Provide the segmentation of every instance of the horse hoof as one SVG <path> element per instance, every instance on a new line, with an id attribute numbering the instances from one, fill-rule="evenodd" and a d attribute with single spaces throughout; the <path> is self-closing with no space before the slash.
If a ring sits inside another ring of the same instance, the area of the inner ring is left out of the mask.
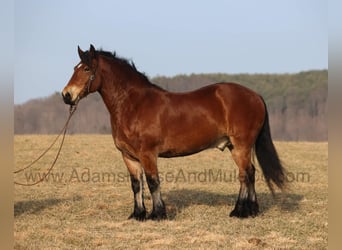
<path id="1" fill-rule="evenodd" d="M 158 221 L 167 219 L 167 216 L 165 212 L 163 213 L 156 213 L 152 212 L 148 217 L 149 221 L 150 220 Z"/>
<path id="2" fill-rule="evenodd" d="M 145 211 L 138 213 L 134 213 L 134 212 L 127 218 L 129 219 L 134 219 L 138 221 L 145 221 L 146 219 L 146 211 Z"/>
<path id="3" fill-rule="evenodd" d="M 231 217 L 246 218 L 251 217 L 255 217 L 258 215 L 259 211 L 259 207 L 257 202 L 250 201 L 246 200 L 247 201 L 239 202 L 237 203 L 234 209 L 230 214 L 229 216 Z"/>

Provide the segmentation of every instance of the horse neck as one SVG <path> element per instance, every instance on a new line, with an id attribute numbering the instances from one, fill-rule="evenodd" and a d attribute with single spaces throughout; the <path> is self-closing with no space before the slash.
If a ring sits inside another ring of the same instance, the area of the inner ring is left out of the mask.
<path id="1" fill-rule="evenodd" d="M 152 86 L 145 76 L 139 73 L 134 71 L 130 66 L 114 62 L 109 62 L 106 60 L 102 60 L 102 63 L 98 65 L 103 67 L 100 71 L 102 83 L 99 92 L 109 112 L 113 115 L 112 113 L 117 111 L 121 106 L 125 104 L 129 97 L 129 92 L 134 89 L 135 90 L 142 93 L 148 88 Z"/>

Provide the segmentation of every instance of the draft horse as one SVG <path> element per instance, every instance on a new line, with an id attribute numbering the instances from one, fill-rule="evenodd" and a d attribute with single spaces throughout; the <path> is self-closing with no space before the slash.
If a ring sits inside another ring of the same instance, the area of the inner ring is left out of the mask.
<path id="1" fill-rule="evenodd" d="M 137 70 L 133 63 L 112 53 L 96 49 L 90 44 L 90 49 L 84 52 L 78 46 L 78 53 L 81 60 L 74 68 L 74 73 L 62 92 L 63 99 L 66 104 L 75 105 L 83 98 L 89 94 L 97 91 L 101 96 L 110 114 L 112 134 L 115 145 L 120 152 L 131 176 L 131 184 L 134 195 L 134 210 L 130 217 L 139 220 L 146 220 L 146 214 L 143 195 L 143 174 L 145 174 L 147 183 L 153 200 L 153 210 L 147 218 L 154 220 L 166 219 L 166 211 L 164 202 L 162 198 L 157 166 L 157 157 L 174 157 L 190 155 L 206 149 L 216 147 L 223 150 L 228 147 L 239 170 L 240 190 L 236 204 L 230 215 L 242 218 L 257 215 L 259 211 L 259 207 L 255 190 L 255 168 L 252 162 L 252 157 L 255 153 L 264 175 L 266 182 L 273 194 L 273 184 L 282 189 L 285 183 L 285 176 L 284 171 L 271 138 L 268 114 L 264 99 L 252 90 L 238 84 L 221 82 L 186 93 L 171 93 L 151 83 L 145 75 Z"/>

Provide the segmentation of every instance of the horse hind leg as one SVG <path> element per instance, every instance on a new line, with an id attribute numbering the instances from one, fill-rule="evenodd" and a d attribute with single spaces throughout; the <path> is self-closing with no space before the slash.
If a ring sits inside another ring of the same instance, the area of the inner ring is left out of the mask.
<path id="1" fill-rule="evenodd" d="M 256 195 L 255 188 L 255 168 L 251 161 L 251 150 L 233 149 L 232 154 L 234 160 L 238 166 L 239 170 L 239 174 L 240 188 L 239 195 L 235 207 L 231 213 L 230 212 L 230 217 L 234 217 L 245 218 L 250 216 L 255 217 L 259 212 L 259 208 Z"/>

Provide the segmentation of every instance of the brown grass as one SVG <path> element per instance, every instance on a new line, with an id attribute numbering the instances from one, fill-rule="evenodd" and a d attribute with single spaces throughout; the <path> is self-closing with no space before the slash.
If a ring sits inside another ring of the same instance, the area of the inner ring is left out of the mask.
<path id="1" fill-rule="evenodd" d="M 233 208 L 239 187 L 236 168 L 228 151 L 209 150 L 189 157 L 166 159 L 159 159 L 159 169 L 161 173 L 163 197 L 167 205 L 168 220 L 160 222 L 147 221 L 141 222 L 127 219 L 133 208 L 133 198 L 127 171 L 110 135 L 75 135 L 67 137 L 62 153 L 49 179 L 36 186 L 30 187 L 15 186 L 14 223 L 15 249 L 111 249 L 115 248 L 144 249 L 182 249 L 186 248 L 203 249 L 227 248 L 232 249 L 272 249 L 276 248 L 315 249 L 327 249 L 328 227 L 328 179 L 327 175 L 328 143 L 287 142 L 275 142 L 279 154 L 289 172 L 290 187 L 287 192 L 278 193 L 274 200 L 262 178 L 260 169 L 258 168 L 256 185 L 261 213 L 259 217 L 246 219 L 229 218 L 228 214 Z M 53 139 L 53 136 L 15 136 L 14 144 L 16 169 L 26 165 L 44 150 Z M 53 159 L 53 152 L 44 158 L 31 170 L 14 176 L 17 181 L 27 182 L 30 174 L 44 173 Z M 145 189 L 146 207 L 151 211 L 151 197 Z"/>

